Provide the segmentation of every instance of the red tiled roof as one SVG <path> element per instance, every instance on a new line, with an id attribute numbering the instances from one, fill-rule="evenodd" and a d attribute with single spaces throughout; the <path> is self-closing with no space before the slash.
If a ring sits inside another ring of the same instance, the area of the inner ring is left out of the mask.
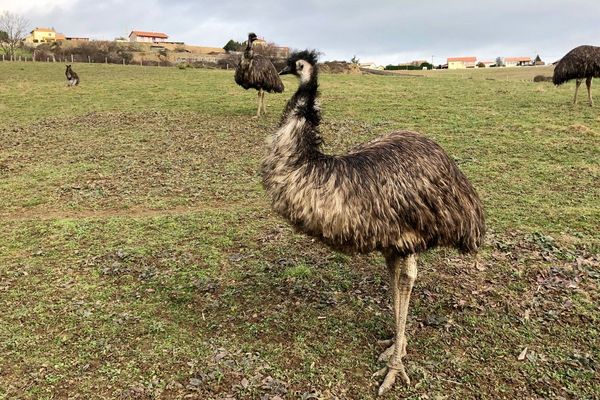
<path id="1" fill-rule="evenodd" d="M 132 31 L 129 36 L 133 34 L 140 37 L 149 37 L 162 38 L 167 39 L 168 35 L 164 33 L 158 32 L 135 31 L 134 31 Z"/>
<path id="2" fill-rule="evenodd" d="M 532 61 L 530 57 L 506 57 L 505 60 L 505 62 L 530 62 Z"/>
<path id="3" fill-rule="evenodd" d="M 468 62 L 476 62 L 476 57 L 452 57 L 454 58 L 449 58 L 448 57 L 447 62 L 455 62 L 459 61 Z"/>

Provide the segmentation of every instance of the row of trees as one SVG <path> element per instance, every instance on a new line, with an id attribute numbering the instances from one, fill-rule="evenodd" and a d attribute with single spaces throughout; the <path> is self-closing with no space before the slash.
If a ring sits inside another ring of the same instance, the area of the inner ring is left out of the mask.
<path id="1" fill-rule="evenodd" d="M 107 62 L 110 63 L 124 63 L 129 64 L 133 59 L 133 52 L 138 50 L 134 43 L 120 43 L 109 41 L 104 41 L 82 42 L 74 46 L 63 47 L 62 42 L 58 42 L 39 44 L 33 51 L 35 59 L 40 60 L 44 60 L 48 58 L 69 59 L 73 57 L 74 61 L 85 62 L 89 61 L 99 63 Z"/>

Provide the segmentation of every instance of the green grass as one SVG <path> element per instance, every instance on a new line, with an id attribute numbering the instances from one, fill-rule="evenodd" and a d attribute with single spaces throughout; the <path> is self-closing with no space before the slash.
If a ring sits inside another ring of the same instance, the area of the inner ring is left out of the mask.
<path id="1" fill-rule="evenodd" d="M 225 398 L 259 398 L 266 395 L 293 399 L 314 391 L 322 398 L 373 399 L 378 383 L 370 375 L 378 369 L 376 340 L 392 335 L 385 268 L 379 255 L 347 257 L 296 233 L 271 211 L 257 174 L 266 136 L 275 130 L 279 115 L 297 82 L 287 77 L 285 94 L 268 96 L 268 118 L 254 120 L 256 92 L 245 92 L 233 83 L 232 71 L 82 64 L 73 66 L 83 82 L 76 88 L 67 88 L 62 63 L 5 63 L 0 63 L 0 310 L 0 399 L 91 398 Z M 419 72 L 421 76 L 322 75 L 323 134 L 328 152 L 342 152 L 363 141 L 396 129 L 418 130 L 435 139 L 455 158 L 483 198 L 490 232 L 477 269 L 471 260 L 442 249 L 423 256 L 409 314 L 407 369 L 414 385 L 396 388 L 387 398 L 598 398 L 599 323 L 600 119 L 597 108 L 570 105 L 573 87 L 530 82 L 534 74 L 552 74 L 549 68 Z M 529 348 L 525 360 L 516 360 L 525 346 Z"/>

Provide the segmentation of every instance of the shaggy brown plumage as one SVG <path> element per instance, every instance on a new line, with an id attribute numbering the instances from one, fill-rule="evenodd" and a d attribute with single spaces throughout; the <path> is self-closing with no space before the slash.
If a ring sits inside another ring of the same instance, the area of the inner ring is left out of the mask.
<path id="1" fill-rule="evenodd" d="M 71 65 L 66 65 L 66 68 L 65 75 L 68 81 L 68 86 L 76 86 L 79 84 L 80 80 L 78 75 L 72 70 Z"/>
<path id="2" fill-rule="evenodd" d="M 554 70 L 553 81 L 554 85 L 560 85 L 570 80 L 577 79 L 585 79 L 589 77 L 600 77 L 600 47 L 587 45 L 583 45 L 575 48 L 567 53 L 556 65 Z"/>
<path id="3" fill-rule="evenodd" d="M 266 113 L 266 106 L 264 103 L 264 92 L 274 93 L 280 93 L 284 91 L 284 86 L 281 79 L 271 61 L 262 55 L 255 53 L 253 49 L 253 42 L 258 38 L 254 33 L 250 33 L 248 37 L 247 46 L 235 72 L 235 82 L 247 90 L 251 88 L 258 90 L 258 103 L 259 101 L 257 116 L 260 116 L 261 111 Z"/>
<path id="4" fill-rule="evenodd" d="M 438 245 L 455 247 L 465 252 L 477 250 L 483 239 L 484 232 L 483 213 L 480 200 L 467 179 L 439 145 L 426 137 L 415 132 L 399 131 L 358 146 L 345 155 L 326 155 L 321 150 L 321 138 L 319 133 L 320 113 L 316 105 L 317 72 L 315 67 L 313 79 L 301 85 L 286 107 L 280 128 L 271 139 L 268 153 L 262 164 L 263 185 L 271 197 L 274 209 L 301 230 L 322 239 L 333 247 L 362 252 L 391 249 L 402 255 L 421 252 Z"/>
<path id="5" fill-rule="evenodd" d="M 586 79 L 586 84 L 588 92 L 588 99 L 591 106 L 593 103 L 591 93 L 591 88 L 592 78 L 596 77 L 600 77 L 600 47 L 587 45 L 583 45 L 575 48 L 566 54 L 555 66 L 553 77 L 553 84 L 560 85 L 570 80 L 576 79 L 576 90 L 574 99 L 574 103 L 577 103 L 577 93 L 583 79 Z"/>
<path id="6" fill-rule="evenodd" d="M 300 77 L 300 87 L 287 104 L 278 130 L 269 138 L 268 151 L 261 168 L 264 188 L 271 197 L 273 209 L 302 231 L 318 238 L 334 248 L 365 253 L 377 250 L 385 255 L 392 278 L 397 319 L 397 341 L 382 357 L 392 359 L 386 378 L 380 389 L 381 394 L 390 388 L 398 371 L 407 383 L 408 379 L 400 360 L 405 347 L 404 326 L 409 295 L 416 273 L 416 263 L 414 255 L 436 246 L 450 246 L 465 252 L 475 252 L 483 242 L 485 228 L 482 204 L 472 186 L 450 157 L 435 142 L 416 132 L 399 131 L 358 146 L 345 155 L 327 155 L 322 152 L 319 125 L 321 118 L 317 98 L 318 82 L 317 57 L 315 52 L 305 51 L 291 55 L 284 73 L 292 73 Z"/>

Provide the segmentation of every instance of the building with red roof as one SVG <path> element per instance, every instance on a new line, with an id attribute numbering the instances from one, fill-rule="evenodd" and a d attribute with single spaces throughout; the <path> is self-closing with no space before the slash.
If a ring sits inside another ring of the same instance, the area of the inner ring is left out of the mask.
<path id="1" fill-rule="evenodd" d="M 133 31 L 129 34 L 129 42 L 136 42 L 155 43 L 166 42 L 169 36 L 167 34 L 159 32 L 139 31 Z"/>

